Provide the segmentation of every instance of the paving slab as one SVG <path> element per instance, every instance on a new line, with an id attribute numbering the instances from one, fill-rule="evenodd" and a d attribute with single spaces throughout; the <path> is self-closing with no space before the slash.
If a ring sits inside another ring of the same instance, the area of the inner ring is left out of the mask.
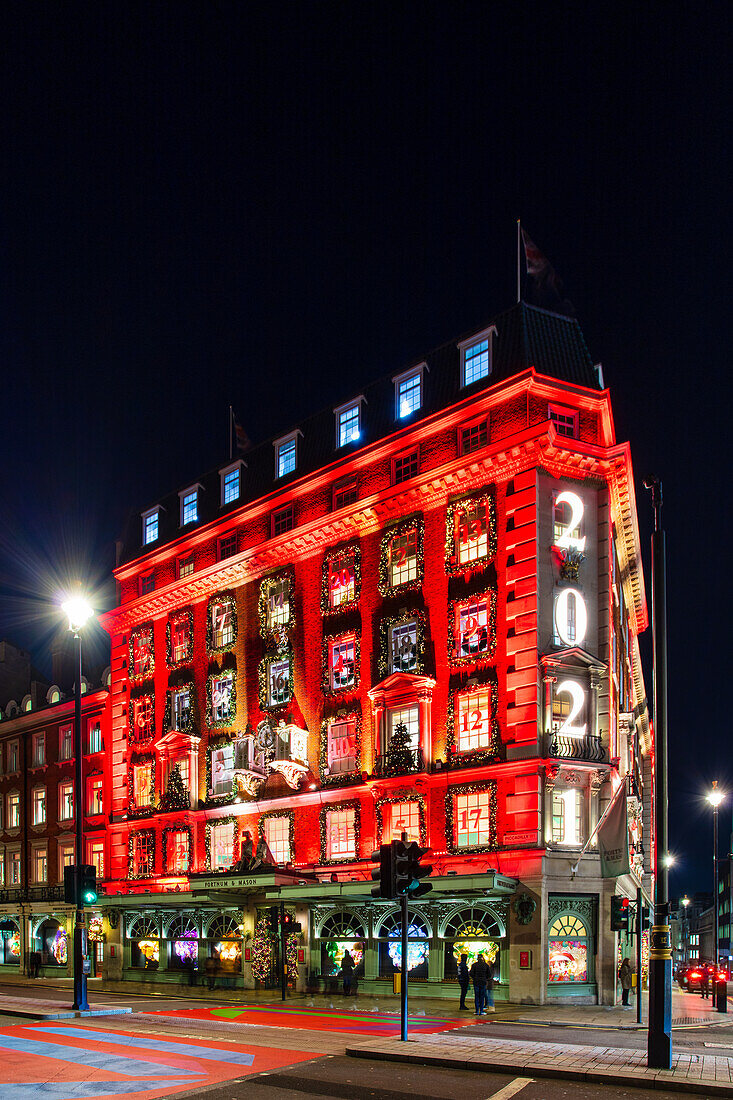
<path id="1" fill-rule="evenodd" d="M 0 995 L 0 1015 L 4 1015 L 36 1020 L 50 1020 L 119 1015 L 132 1013 L 132 1008 L 125 1006 L 107 1006 L 85 1010 L 66 1009 L 61 1006 L 58 1000 Z"/>

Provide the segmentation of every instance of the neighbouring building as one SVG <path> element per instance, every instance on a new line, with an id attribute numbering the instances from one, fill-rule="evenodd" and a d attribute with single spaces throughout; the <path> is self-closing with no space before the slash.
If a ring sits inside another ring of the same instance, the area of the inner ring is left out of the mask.
<path id="1" fill-rule="evenodd" d="M 484 327 L 369 385 L 362 392 L 334 394 L 333 406 L 135 513 L 122 541 L 118 567 L 119 605 L 104 618 L 112 646 L 111 725 L 106 751 L 110 798 L 105 882 L 106 981 L 180 982 L 210 954 L 233 984 L 249 988 L 274 981 L 274 957 L 265 922 L 269 906 L 282 902 L 304 927 L 288 954 L 298 982 L 334 975 L 348 946 L 366 991 L 389 990 L 400 958 L 397 905 L 371 899 L 372 851 L 401 832 L 432 847 L 432 893 L 410 907 L 409 973 L 416 993 L 454 996 L 458 953 L 485 951 L 496 961 L 497 997 L 536 1004 L 566 997 L 583 1003 L 614 1002 L 620 938 L 610 931 L 610 900 L 615 891 L 633 899 L 643 877 L 649 890 L 652 741 L 637 637 L 648 625 L 629 444 L 616 440 L 609 392 L 576 321 L 520 303 Z M 580 854 L 620 782 L 627 785 L 632 872 L 617 881 L 602 879 L 595 842 Z"/>

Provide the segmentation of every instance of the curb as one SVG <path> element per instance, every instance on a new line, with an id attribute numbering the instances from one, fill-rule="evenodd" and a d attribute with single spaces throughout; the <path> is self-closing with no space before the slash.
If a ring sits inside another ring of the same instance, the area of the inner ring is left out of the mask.
<path id="1" fill-rule="evenodd" d="M 733 1083 L 725 1083 L 707 1079 L 678 1078 L 673 1070 L 646 1071 L 645 1075 L 627 1076 L 614 1069 L 587 1069 L 555 1066 L 534 1061 L 530 1064 L 517 1060 L 494 1061 L 489 1058 L 471 1059 L 396 1051 L 382 1051 L 361 1047 L 347 1047 L 345 1051 L 346 1056 L 421 1065 L 507 1074 L 529 1075 L 535 1078 L 551 1078 L 563 1080 L 622 1085 L 626 1087 L 653 1089 L 719 1097 L 733 1097 Z"/>
<path id="2" fill-rule="evenodd" d="M 57 1020 L 132 1014 L 132 1007 L 111 1007 L 107 1009 L 69 1010 L 54 1012 L 35 1011 L 28 1009 L 1 1007 L 0 1015 L 36 1020 Z"/>

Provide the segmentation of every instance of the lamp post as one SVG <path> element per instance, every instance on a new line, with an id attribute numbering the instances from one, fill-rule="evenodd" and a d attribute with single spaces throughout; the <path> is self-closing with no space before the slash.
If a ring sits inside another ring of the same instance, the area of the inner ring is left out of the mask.
<path id="1" fill-rule="evenodd" d="M 83 900 L 81 886 L 81 867 L 84 863 L 83 840 L 82 710 L 81 691 L 82 667 L 82 647 L 81 632 L 84 626 L 93 615 L 92 609 L 82 597 L 76 596 L 68 599 L 61 607 L 68 618 L 69 630 L 73 632 L 76 643 L 75 712 L 75 865 L 76 869 L 75 884 L 76 901 L 75 915 L 73 963 L 74 993 L 73 1009 L 86 1011 L 89 1007 L 87 997 L 87 977 L 84 971 L 84 960 L 86 944 L 86 931 Z"/>
<path id="2" fill-rule="evenodd" d="M 683 961 L 686 965 L 689 961 L 690 948 L 689 939 L 689 932 L 688 909 L 690 902 L 689 897 L 685 895 L 679 900 L 683 908 L 683 932 L 684 954 Z"/>
<path id="3" fill-rule="evenodd" d="M 713 945 L 715 972 L 716 976 L 714 980 L 716 984 L 715 995 L 717 1002 L 717 974 L 719 962 L 719 911 L 718 888 L 718 811 L 724 796 L 718 786 L 717 781 L 713 781 L 711 790 L 706 797 L 713 810 L 713 938 Z"/>

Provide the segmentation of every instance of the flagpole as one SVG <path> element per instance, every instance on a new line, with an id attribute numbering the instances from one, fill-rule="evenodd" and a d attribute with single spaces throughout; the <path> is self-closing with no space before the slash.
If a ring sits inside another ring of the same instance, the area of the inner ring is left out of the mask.
<path id="1" fill-rule="evenodd" d="M 229 422 L 228 426 L 229 432 L 229 460 L 231 463 L 233 456 L 233 439 L 232 434 L 233 414 L 233 410 L 231 404 L 229 406 Z"/>
<path id="2" fill-rule="evenodd" d="M 517 303 L 521 302 L 521 219 L 517 219 Z"/>
<path id="3" fill-rule="evenodd" d="M 577 863 L 573 866 L 571 864 L 571 871 L 574 878 L 579 866 L 581 858 L 591 844 L 598 831 L 610 812 L 618 797 L 625 785 L 625 778 L 619 785 L 605 810 L 578 855 Z"/>

